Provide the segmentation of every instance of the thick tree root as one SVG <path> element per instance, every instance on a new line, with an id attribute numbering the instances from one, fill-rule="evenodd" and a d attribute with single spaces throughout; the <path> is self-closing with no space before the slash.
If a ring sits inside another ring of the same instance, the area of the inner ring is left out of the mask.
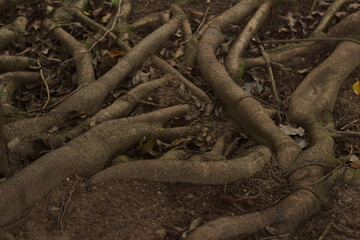
<path id="1" fill-rule="evenodd" d="M 268 148 L 261 146 L 253 148 L 248 150 L 245 156 L 238 156 L 230 160 L 226 160 L 222 154 L 224 142 L 224 138 L 221 138 L 211 152 L 193 156 L 189 159 L 185 160 L 186 152 L 178 150 L 170 151 L 162 157 L 156 160 L 148 160 L 129 162 L 123 163 L 106 169 L 95 175 L 91 180 L 93 182 L 103 182 L 114 179 L 130 179 L 147 180 L 165 182 L 178 182 L 196 184 L 227 184 L 242 179 L 249 178 L 259 171 L 263 169 L 264 165 L 269 162 L 272 155 Z"/>
<path id="2" fill-rule="evenodd" d="M 124 153 L 145 136 L 177 138 L 175 135 L 171 136 L 174 132 L 167 134 L 167 130 L 161 127 L 162 124 L 174 117 L 182 115 L 188 111 L 189 107 L 186 105 L 181 105 L 168 108 L 139 116 L 109 121 L 99 125 L 71 141 L 65 146 L 43 156 L 27 167 L 4 182 L 0 183 L 0 209 L 1 215 L 0 222 L 0 226 L 10 222 L 21 215 L 27 207 L 33 204 L 49 192 L 65 178 L 75 173 L 84 177 L 89 177 L 100 171 L 108 160 L 116 153 Z M 181 133 L 184 133 L 183 128 Z"/>

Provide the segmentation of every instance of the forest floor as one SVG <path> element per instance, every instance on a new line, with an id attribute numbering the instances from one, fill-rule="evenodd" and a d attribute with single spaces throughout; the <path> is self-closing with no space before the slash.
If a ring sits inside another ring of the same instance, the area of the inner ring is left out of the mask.
<path id="1" fill-rule="evenodd" d="M 71 175 L 59 186 L 25 213 L 22 218 L 0 230 L 12 234 L 3 239 L 33 240 L 44 239 L 180 239 L 188 234 L 190 229 L 216 218 L 224 216 L 240 215 L 260 210 L 273 205 L 289 194 L 292 190 L 281 176 L 280 169 L 274 159 L 265 168 L 250 179 L 220 186 L 148 182 L 128 180 L 122 180 L 98 184 L 90 184 L 86 179 Z M 276 237 L 276 229 L 267 228 L 261 236 L 253 236 L 253 239 L 317 239 L 329 228 L 325 239 L 360 239 L 360 188 L 346 185 L 338 185 L 332 190 L 330 203 L 321 213 L 302 225 L 298 231 L 290 235 Z M 311 24 L 318 20 L 326 7 L 317 5 L 310 13 L 313 0 L 282 3 L 273 8 L 266 23 L 260 30 L 260 39 L 277 39 L 306 38 L 311 32 Z M 188 119 L 180 118 L 173 121 L 172 125 L 182 125 L 195 120 L 206 128 L 200 135 L 205 141 L 197 141 L 195 136 L 174 144 L 198 152 L 208 151 L 217 137 L 223 134 L 237 138 L 236 151 L 248 148 L 257 144 L 245 135 L 238 134 L 231 120 L 223 109 L 221 103 L 216 103 L 206 118 L 196 119 L 196 115 Z M 334 117 L 337 130 L 345 127 L 350 130 L 360 130 L 360 97 L 353 92 L 352 86 L 360 77 L 360 66 L 348 78 L 342 86 L 334 110 Z M 305 57 L 305 61 L 296 61 L 288 63 L 287 68 L 274 69 L 280 94 L 285 100 L 311 69 L 326 58 L 326 54 Z M 191 97 L 177 82 L 170 82 L 149 96 L 147 100 L 160 105 L 172 105 L 188 102 Z M 173 2 L 165 0 L 149 1 L 134 0 L 132 4 L 132 10 L 129 21 L 138 19 L 152 12 L 169 9 L 169 5 Z M 347 156 L 350 152 L 360 157 L 360 140 L 355 138 L 342 138 L 336 140 L 335 157 Z M 194 10 L 204 13 L 209 5 L 208 17 L 216 16 L 233 5 L 236 1 L 211 0 L 209 4 L 194 5 Z M 210 95 L 212 89 L 199 76 L 199 70 L 195 68 L 185 74 Z M 179 39 L 171 38 L 160 52 L 165 58 L 171 56 L 178 47 Z M 264 91 L 258 97 L 271 104 L 275 102 L 271 95 L 270 83 L 262 79 Z M 332 25 L 354 10 L 346 6 L 339 12 Z M 141 71 L 153 77 L 158 73 L 146 62 Z M 134 114 L 147 111 L 148 105 L 141 104 L 134 110 Z M 151 29 L 140 29 L 136 34 L 144 36 L 160 25 L 156 25 Z M 305 26 L 298 21 L 292 26 L 293 19 L 309 19 Z M 22 94 L 19 98 L 26 107 L 30 105 Z M 138 72 L 134 72 L 127 82 L 131 84 L 134 80 Z M 167 151 L 165 146 L 157 146 L 156 152 Z M 137 153 L 135 147 L 127 155 L 136 157 Z M 233 25 L 233 33 L 238 35 L 239 27 Z M 247 73 L 245 81 L 252 82 L 251 74 Z M 4 16 L 0 21 L 5 24 L 8 20 Z M 127 86 L 122 86 L 122 91 L 126 91 Z M 150 156 L 140 156 L 148 159 Z"/>

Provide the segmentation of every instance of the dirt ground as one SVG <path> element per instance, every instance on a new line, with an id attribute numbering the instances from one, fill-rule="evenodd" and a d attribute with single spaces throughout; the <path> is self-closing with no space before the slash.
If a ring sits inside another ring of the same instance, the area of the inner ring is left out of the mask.
<path id="1" fill-rule="evenodd" d="M 189 235 L 189 230 L 218 217 L 239 215 L 261 210 L 275 204 L 293 191 L 283 176 L 274 158 L 263 170 L 250 179 L 222 186 L 176 184 L 122 180 L 93 185 L 86 179 L 75 176 L 71 176 L 44 198 L 26 212 L 22 218 L 2 229 L 3 239 L 31 240 L 50 239 L 66 240 L 71 239 L 125 239 L 129 240 L 140 239 L 181 239 Z M 360 188 L 346 185 L 338 185 L 332 190 L 328 205 L 323 209 L 321 213 L 302 225 L 297 232 L 276 237 L 276 229 L 265 229 L 257 236 L 252 236 L 251 239 L 317 239 L 327 230 L 325 239 L 360 239 Z M 229 145 L 234 137 L 238 137 L 237 151 L 248 148 L 256 144 L 244 134 L 238 134 L 231 120 L 221 108 L 221 104 L 217 103 L 215 111 L 205 118 L 199 120 L 200 124 L 206 127 L 207 145 L 205 146 L 193 141 L 184 142 L 182 147 L 195 152 L 209 150 L 217 136 L 225 134 Z M 302 16 L 307 15 L 312 6 L 313 0 L 290 2 L 273 7 L 266 25 L 260 31 L 260 38 L 265 39 L 270 37 L 276 39 L 295 38 L 304 38 L 309 36 L 312 28 L 307 28 L 302 32 L 300 23 L 294 27 L 299 31 L 293 32 L 279 31 L 284 26 L 288 27 L 282 18 L 289 11 Z M 360 77 L 360 66 L 348 78 L 341 88 L 336 104 L 334 114 L 336 129 L 360 130 L 360 97 L 353 92 L 352 86 Z M 289 63 L 289 70 L 275 69 L 275 76 L 279 81 L 279 93 L 284 98 L 290 95 L 306 75 L 293 69 L 310 69 L 325 58 L 325 54 L 318 56 L 308 56 L 302 65 Z M 171 82 L 148 97 L 161 106 L 183 103 L 193 101 L 187 92 L 180 92 L 181 86 L 176 82 Z M 174 1 L 145 1 L 138 0 L 132 1 L 133 5 L 130 22 L 152 12 L 169 9 L 169 5 Z M 341 157 L 351 153 L 360 156 L 360 139 L 344 137 L 336 140 L 335 157 Z M 209 5 L 209 18 L 219 14 L 233 5 L 236 1 L 212 0 L 208 6 L 204 3 L 195 5 L 194 9 L 204 12 Z M 193 69 L 188 77 L 197 79 L 196 84 L 212 95 L 209 85 L 200 78 L 197 69 Z M 265 91 L 260 97 L 270 103 L 275 103 L 270 91 L 265 90 L 271 86 L 264 82 Z M 171 38 L 166 45 L 166 51 L 173 52 L 175 47 Z M 176 124 L 186 124 L 194 120 L 180 118 Z M 141 105 L 133 112 L 144 112 L 147 106 Z M 239 34 L 239 27 L 234 27 L 230 34 Z M 307 26 L 311 25 L 318 17 L 315 13 Z M 141 29 L 138 34 L 146 34 L 152 29 Z M 314 10 L 320 12 L 325 9 L 318 5 Z M 352 11 L 345 7 L 341 12 L 347 14 Z M 148 70 L 151 66 L 145 64 L 143 71 Z M 333 24 L 342 18 L 340 13 L 339 17 Z M 155 23 L 154 28 L 158 27 Z"/>

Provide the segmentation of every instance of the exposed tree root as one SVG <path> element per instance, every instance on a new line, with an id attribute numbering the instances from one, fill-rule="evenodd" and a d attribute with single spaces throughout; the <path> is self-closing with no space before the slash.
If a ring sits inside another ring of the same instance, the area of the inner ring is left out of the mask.
<path id="1" fill-rule="evenodd" d="M 164 84 L 168 81 L 171 76 L 167 75 L 162 78 L 141 84 L 130 91 L 125 95 L 121 97 L 115 101 L 109 106 L 101 110 L 93 116 L 85 121 L 79 124 L 70 131 L 65 131 L 64 133 L 56 134 L 44 140 L 53 148 L 56 148 L 67 141 L 72 139 L 76 137 L 85 132 L 96 125 L 106 121 L 118 118 L 127 116 L 127 115 L 143 97 L 147 96 L 150 92 Z"/>
<path id="2" fill-rule="evenodd" d="M 274 1 L 265 1 L 259 8 L 249 21 L 244 29 L 237 39 L 233 44 L 230 49 L 226 59 L 225 65 L 226 69 L 231 77 L 238 83 L 242 77 L 244 66 L 241 65 L 242 58 L 241 58 L 249 42 L 258 29 L 266 18 L 269 12 Z"/>
<path id="3" fill-rule="evenodd" d="M 202 74 L 207 81 L 209 81 L 216 94 L 220 99 L 235 120 L 239 122 L 243 128 L 260 142 L 266 145 L 278 154 L 278 161 L 283 165 L 297 156 L 299 149 L 294 141 L 277 127 L 272 121 L 267 113 L 261 105 L 238 86 L 231 78 L 222 65 L 218 61 L 215 55 L 216 50 L 223 39 L 221 29 L 232 23 L 236 23 L 249 14 L 256 8 L 259 3 L 255 1 L 242 1 L 212 21 L 208 27 L 200 42 L 198 50 L 198 61 Z"/>
<path id="4" fill-rule="evenodd" d="M 84 84 L 94 82 L 95 80 L 95 75 L 91 56 L 84 45 L 80 43 L 74 38 L 60 27 L 55 28 L 55 24 L 51 22 L 52 21 L 48 19 L 43 21 L 43 25 L 47 31 L 52 30 L 54 35 L 69 52 L 71 56 L 75 57 L 76 75 L 77 85 L 80 86 Z"/>
<path id="5" fill-rule="evenodd" d="M 7 25 L 2 27 L 0 30 L 0 50 L 1 50 L 6 47 L 10 43 L 13 41 L 15 41 L 19 34 L 25 32 L 26 26 L 28 22 L 28 20 L 24 17 L 17 17 L 15 21 L 10 24 Z"/>
<path id="6" fill-rule="evenodd" d="M 337 42 L 331 41 L 319 41 L 310 45 L 292 46 L 294 47 L 285 50 L 272 53 L 270 53 L 270 58 L 272 62 L 279 63 L 285 62 L 295 57 L 300 56 L 304 56 L 316 53 L 320 53 L 332 49 L 336 46 Z M 359 40 L 359 30 L 356 26 L 360 23 L 360 12 L 355 12 L 344 19 L 339 23 L 330 29 L 328 33 L 323 35 L 322 37 L 327 38 L 351 38 Z M 244 59 L 246 68 L 250 68 L 255 66 L 264 65 L 265 63 L 264 59 L 260 57 L 254 58 Z"/>
<path id="7" fill-rule="evenodd" d="M 274 0 L 243 0 L 204 26 L 205 17 L 199 27 L 200 31 L 193 34 L 190 23 L 182 9 L 181 5 L 192 1 L 185 0 L 171 6 L 172 18 L 167 20 L 167 12 L 159 12 L 128 25 L 127 20 L 131 7 L 131 0 L 118 1 L 118 11 L 106 28 L 84 15 L 81 10 L 87 4 L 87 0 L 66 1 L 54 12 L 54 17 L 43 21 L 43 25 L 68 51 L 75 61 L 77 86 L 78 90 L 45 114 L 3 125 L 4 104 L 10 104 L 12 93 L 26 82 L 40 82 L 41 74 L 34 72 L 25 72 L 29 66 L 34 66 L 37 60 L 28 58 L 0 56 L 0 73 L 10 71 L 23 71 L 0 74 L 0 83 L 6 94 L 1 100 L 0 131 L 0 175 L 7 177 L 14 171 L 10 163 L 19 152 L 25 155 L 34 148 L 35 139 L 42 139 L 53 148 L 59 148 L 44 155 L 0 184 L 0 225 L 5 225 L 17 218 L 30 206 L 48 193 L 66 177 L 75 174 L 85 177 L 91 177 L 90 181 L 98 183 L 116 179 L 136 179 L 167 182 L 181 182 L 195 184 L 225 184 L 253 176 L 269 162 L 273 152 L 293 191 L 275 205 L 260 211 L 240 216 L 219 218 L 209 222 L 193 231 L 187 239 L 246 239 L 267 227 L 276 228 L 280 234 L 291 234 L 300 224 L 319 212 L 327 202 L 330 188 L 341 180 L 360 185 L 359 173 L 333 157 L 334 139 L 340 135 L 334 128 L 332 113 L 342 81 L 360 64 L 360 45 L 354 42 L 318 41 L 279 52 L 271 53 L 267 62 L 270 71 L 270 62 L 283 62 L 293 57 L 333 50 L 332 54 L 321 64 L 308 74 L 292 95 L 287 113 L 289 121 L 305 129 L 312 145 L 302 151 L 295 142 L 274 123 L 266 109 L 253 97 L 245 92 L 234 80 L 239 79 L 244 69 L 266 63 L 263 58 L 241 59 L 247 45 L 266 18 Z M 238 155 L 228 160 L 224 157 L 225 137 L 220 137 L 211 151 L 189 157 L 185 150 L 171 150 L 158 159 L 125 162 L 105 169 L 115 155 L 125 153 L 146 136 L 165 141 L 172 140 L 194 132 L 196 127 L 184 127 L 164 128 L 165 123 L 171 119 L 183 115 L 191 109 L 189 105 L 179 105 L 131 117 L 126 117 L 138 103 L 152 91 L 168 82 L 171 77 L 177 77 L 190 91 L 193 95 L 205 103 L 211 103 L 211 99 L 206 93 L 191 82 L 164 60 L 153 54 L 178 30 L 181 22 L 183 27 L 185 49 L 184 66 L 195 67 L 195 55 L 203 78 L 210 83 L 213 90 L 233 119 L 252 137 L 263 145 L 251 148 L 243 155 Z M 127 51 L 110 70 L 96 80 L 90 51 L 55 22 L 74 17 L 97 31 L 103 39 L 108 35 Z M 133 70 L 149 57 L 156 67 L 166 75 L 161 78 L 138 85 L 107 107 L 102 109 L 105 100 Z M 360 41 L 360 11 L 347 17 L 323 36 L 330 39 L 349 38 Z M 223 31 L 230 25 L 239 23 L 254 13 L 230 51 L 224 67 L 219 61 L 215 53 L 224 39 Z M 123 38 L 125 31 L 141 27 L 155 21 L 167 22 L 131 48 Z M 15 22 L 0 29 L 0 49 L 26 28 L 27 20 L 20 16 Z M 49 134 L 49 128 L 65 125 L 74 112 L 90 116 L 74 128 Z M 334 13 L 346 0 L 334 2 L 314 33 L 323 32 Z M 17 152 L 8 152 L 7 141 L 17 142 Z M 324 168 L 339 165 L 327 175 Z M 4 1 L 0 0 L 0 12 Z"/>
<path id="8" fill-rule="evenodd" d="M 41 77 L 39 73 L 35 72 L 10 72 L 0 75 L 0 88 L 3 92 L 3 96 L 1 97 L 0 98 L 0 107 L 1 115 L 4 117 L 10 116 L 14 114 L 14 107 L 11 106 L 11 99 L 15 91 L 17 90 L 25 84 L 30 83 L 40 83 L 41 81 Z"/>
<path id="9" fill-rule="evenodd" d="M 268 148 L 261 146 L 253 148 L 248 150 L 245 156 L 237 156 L 230 160 L 226 160 L 223 155 L 224 139 L 222 136 L 217 142 L 212 151 L 202 154 L 193 156 L 189 159 L 185 160 L 186 152 L 178 150 L 170 151 L 162 157 L 156 160 L 147 160 L 130 162 L 124 163 L 108 168 L 92 177 L 92 182 L 102 182 L 114 179 L 137 179 L 166 182 L 177 182 L 197 184 L 227 184 L 242 179 L 249 178 L 262 169 L 265 164 L 269 161 L 272 155 Z"/>
<path id="10" fill-rule="evenodd" d="M 342 82 L 360 63 L 360 59 L 357 57 L 360 53 L 360 45 L 350 42 L 345 42 L 339 44 L 333 53 L 321 64 L 310 73 L 303 81 L 292 96 L 288 112 L 290 121 L 302 126 L 309 133 L 312 144 L 310 148 L 300 153 L 294 162 L 288 162 L 282 167 L 314 161 L 326 164 L 331 164 L 333 160 L 332 153 L 334 142 L 324 126 L 332 123 L 331 113 L 333 109 L 338 91 Z M 258 212 L 237 217 L 231 217 L 221 218 L 210 222 L 201 227 L 192 234 L 188 239 L 245 239 L 250 235 L 267 226 L 276 227 L 281 234 L 292 232 L 296 229 L 299 224 L 320 211 L 322 205 L 326 203 L 327 195 L 331 186 L 328 182 L 318 181 L 323 178 L 324 170 L 321 165 L 312 165 L 306 168 L 300 168 L 293 173 L 289 178 L 295 189 L 299 189 L 287 197 L 278 204 L 265 210 Z M 339 59 L 343 60 L 339 64 Z"/>
<path id="11" fill-rule="evenodd" d="M 128 73 L 136 67 L 140 63 L 145 60 L 145 57 L 151 54 L 171 35 L 178 29 L 179 19 L 175 16 L 173 19 L 146 37 L 122 58 L 118 60 L 117 64 L 109 71 L 96 81 L 90 84 L 87 84 L 74 94 L 68 98 L 47 114 L 36 118 L 26 119 L 11 123 L 5 126 L 5 132 L 9 139 L 12 139 L 16 137 L 25 138 L 37 137 L 39 133 L 40 133 L 55 125 L 55 126 L 63 123 L 69 119 L 69 113 L 74 111 L 79 112 L 85 112 L 88 114 L 96 113 L 100 109 L 105 97 L 125 78 Z M 29 128 L 28 126 L 34 126 L 33 128 Z"/>
<path id="12" fill-rule="evenodd" d="M 312 32 L 312 37 L 314 37 L 318 35 L 320 35 L 325 32 L 331 20 L 337 11 L 338 12 L 341 8 L 341 7 L 347 3 L 353 2 L 353 0 L 335 0 L 330 6 L 322 18 L 320 22 L 314 30 L 313 34 Z"/>
<path id="13" fill-rule="evenodd" d="M 166 122 L 174 117 L 182 115 L 190 108 L 186 105 L 180 105 L 138 116 L 116 120 L 108 121 L 93 128 L 84 134 L 71 141 L 63 147 L 56 150 L 45 155 L 6 181 L 0 184 L 0 211 L 3 215 L 0 219 L 0 225 L 3 225 L 20 216 L 25 209 L 34 203 L 46 194 L 57 185 L 66 177 L 75 173 L 84 177 L 89 177 L 98 172 L 102 169 L 107 161 L 116 153 L 124 153 L 131 147 L 138 142 L 145 136 L 161 137 L 171 139 L 179 137 L 173 132 L 167 135 L 167 130 L 161 127 Z M 184 128 L 179 132 L 184 134 Z M 179 130 L 174 132 L 178 134 Z"/>
<path id="14" fill-rule="evenodd" d="M 27 70 L 28 67 L 31 67 L 36 65 L 37 60 L 27 57 L 18 56 L 14 56 L 0 55 L 0 73 L 2 73 L 14 71 L 20 71 Z"/>

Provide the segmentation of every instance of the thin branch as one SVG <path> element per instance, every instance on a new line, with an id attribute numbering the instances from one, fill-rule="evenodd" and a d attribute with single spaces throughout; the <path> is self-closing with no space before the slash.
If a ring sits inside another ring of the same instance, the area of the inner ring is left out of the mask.
<path id="1" fill-rule="evenodd" d="M 203 25 L 204 25 L 206 18 L 207 15 L 209 10 L 209 7 L 207 7 L 207 8 L 204 15 L 202 20 L 200 24 L 194 34 L 188 39 L 180 43 L 180 45 L 182 45 L 190 41 L 193 37 L 197 35 L 197 34 L 200 30 Z"/>
<path id="2" fill-rule="evenodd" d="M 272 69 L 270 61 L 270 59 L 269 55 L 265 50 L 263 46 L 264 45 L 259 44 L 260 50 L 261 48 L 261 52 L 266 64 L 268 72 L 269 73 L 272 85 L 272 90 L 275 98 L 277 102 L 278 107 L 281 107 L 282 105 L 281 99 L 280 98 L 278 94 L 275 80 Z M 259 43 L 258 38 L 257 41 Z"/>

